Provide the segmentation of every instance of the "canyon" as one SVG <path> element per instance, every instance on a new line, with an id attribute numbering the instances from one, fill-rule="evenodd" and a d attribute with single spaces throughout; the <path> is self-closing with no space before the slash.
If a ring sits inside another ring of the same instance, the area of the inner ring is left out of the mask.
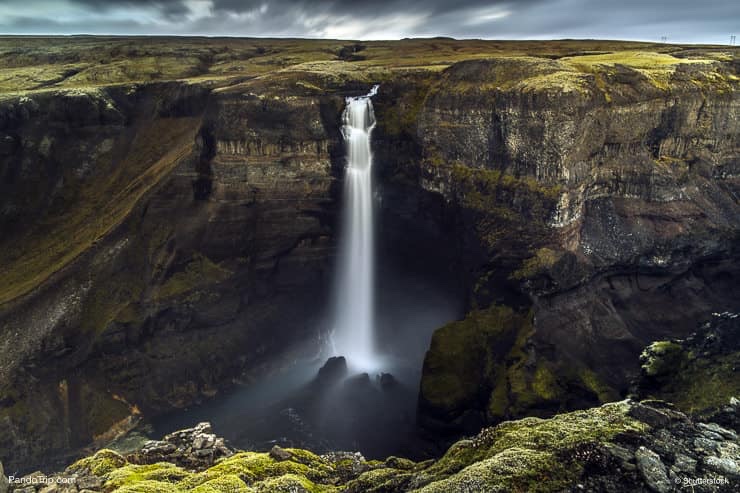
<path id="1" fill-rule="evenodd" d="M 365 95 L 374 84 L 381 84 L 373 103 L 377 122 L 372 134 L 379 236 L 378 255 L 423 279 L 454 286 L 462 307 L 434 332 L 421 369 L 417 422 L 445 446 L 488 425 L 527 416 L 544 417 L 624 399 L 640 372 L 639 355 L 653 341 L 685 338 L 714 312 L 739 311 L 739 255 L 740 81 L 737 48 L 587 41 L 495 42 L 438 39 L 364 43 L 302 40 L 95 38 L 28 39 L 0 37 L 0 278 L 0 460 L 6 468 L 32 469 L 52 457 L 75 458 L 84 447 L 98 447 L 143 417 L 150 418 L 206 401 L 238 385 L 260 381 L 302 359 L 314 358 L 326 341 L 345 163 L 341 127 L 346 97 Z M 716 408 L 738 393 L 737 382 L 730 375 L 684 412 Z"/>

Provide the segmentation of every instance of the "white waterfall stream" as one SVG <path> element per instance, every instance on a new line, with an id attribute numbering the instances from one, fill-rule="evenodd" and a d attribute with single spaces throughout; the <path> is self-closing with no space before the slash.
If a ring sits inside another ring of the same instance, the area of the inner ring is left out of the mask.
<path id="1" fill-rule="evenodd" d="M 347 163 L 344 187 L 343 221 L 339 246 L 339 262 L 338 283 L 335 296 L 334 321 L 332 338 L 335 354 L 345 356 L 350 364 L 367 369 L 374 368 L 376 357 L 374 334 L 374 274 L 375 266 L 372 169 L 371 134 L 375 124 L 375 119 L 371 99 L 377 92 L 379 86 L 375 86 L 366 96 L 347 98 L 343 119 L 342 134 L 346 143 Z"/>

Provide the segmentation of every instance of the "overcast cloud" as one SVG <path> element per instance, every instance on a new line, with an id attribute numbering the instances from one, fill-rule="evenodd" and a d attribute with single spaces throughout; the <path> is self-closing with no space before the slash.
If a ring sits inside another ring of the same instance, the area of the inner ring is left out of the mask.
<path id="1" fill-rule="evenodd" d="M 657 41 L 663 36 L 674 42 L 728 43 L 730 35 L 740 32 L 740 1 L 698 0 L 488 0 L 378 0 L 372 1 L 288 0 L 0 0 L 0 34 L 126 34 L 241 36 L 281 36 L 356 39 L 395 39 L 405 37 L 451 36 L 458 38 L 524 39 L 581 38 L 626 39 Z"/>

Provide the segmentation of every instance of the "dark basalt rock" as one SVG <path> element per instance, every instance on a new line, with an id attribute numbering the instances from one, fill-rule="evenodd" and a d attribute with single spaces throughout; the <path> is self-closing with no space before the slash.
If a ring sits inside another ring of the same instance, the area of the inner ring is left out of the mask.
<path id="1" fill-rule="evenodd" d="M 348 373 L 346 359 L 340 355 L 339 357 L 330 357 L 325 364 L 319 369 L 317 377 L 317 383 L 324 385 L 335 383 L 345 378 Z"/>
<path id="2" fill-rule="evenodd" d="M 203 422 L 190 429 L 180 430 L 165 436 L 162 440 L 146 442 L 140 451 L 128 455 L 125 459 L 134 464 L 154 464 L 160 462 L 169 462 L 188 469 L 196 469 L 201 470 L 213 465 L 220 459 L 233 455 L 234 450 L 226 445 L 224 439 L 216 436 L 212 431 L 210 423 Z"/>

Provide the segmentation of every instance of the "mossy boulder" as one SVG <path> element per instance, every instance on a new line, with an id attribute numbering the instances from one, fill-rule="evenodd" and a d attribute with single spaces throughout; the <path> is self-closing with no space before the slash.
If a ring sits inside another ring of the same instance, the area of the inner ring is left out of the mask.
<path id="1" fill-rule="evenodd" d="M 88 474 L 99 476 L 106 475 L 126 465 L 127 461 L 119 454 L 111 450 L 104 449 L 99 451 L 94 455 L 90 457 L 84 458 L 76 462 L 68 468 L 68 471 L 73 473 Z"/>
<path id="2" fill-rule="evenodd" d="M 641 374 L 637 382 L 637 393 L 642 398 L 656 398 L 672 402 L 680 409 L 687 413 L 710 414 L 725 406 L 731 398 L 740 396 L 740 379 L 736 377 L 740 364 L 740 316 L 733 313 L 714 314 L 711 320 L 703 324 L 696 333 L 684 340 L 657 341 L 646 347 L 641 356 Z"/>
<path id="3" fill-rule="evenodd" d="M 545 416 L 564 411 L 578 398 L 584 403 L 592 405 L 618 399 L 618 393 L 608 386 L 589 368 L 562 361 L 552 360 L 539 353 L 533 339 L 535 334 L 531 312 L 518 312 L 509 307 L 493 305 L 485 309 L 471 311 L 464 320 L 449 324 L 436 331 L 425 360 L 421 385 L 420 404 L 424 416 L 443 421 L 463 431 L 477 425 L 530 415 Z"/>

